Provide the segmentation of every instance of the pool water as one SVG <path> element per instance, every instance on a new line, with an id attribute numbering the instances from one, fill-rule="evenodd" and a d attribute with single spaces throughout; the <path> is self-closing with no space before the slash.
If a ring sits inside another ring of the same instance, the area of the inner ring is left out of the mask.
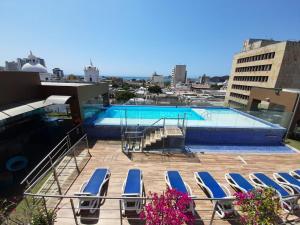
<path id="1" fill-rule="evenodd" d="M 276 126 L 244 113 L 228 108 L 213 108 L 205 107 L 201 108 L 183 107 L 177 107 L 169 106 L 171 107 L 151 106 L 123 106 L 111 106 L 104 111 L 98 113 L 92 118 L 91 123 L 94 125 L 120 125 L 121 121 L 126 118 L 126 124 L 134 126 L 138 125 L 145 126 L 149 126 L 162 118 L 166 118 L 165 123 L 168 125 L 176 125 L 178 122 L 178 117 L 183 118 L 185 114 L 187 127 L 219 127 L 250 128 L 268 128 Z M 164 122 L 162 120 L 157 124 L 162 123 Z"/>
<path id="2" fill-rule="evenodd" d="M 205 120 L 202 116 L 198 114 L 190 108 L 162 107 L 146 107 L 140 106 L 142 107 L 134 106 L 127 107 L 121 106 L 114 106 L 112 107 L 111 107 L 102 114 L 101 113 L 99 118 L 123 118 L 127 117 L 129 119 L 157 119 L 157 120 L 161 118 L 173 119 L 177 119 L 179 117 L 178 116 L 183 118 L 185 114 L 188 120 Z"/>

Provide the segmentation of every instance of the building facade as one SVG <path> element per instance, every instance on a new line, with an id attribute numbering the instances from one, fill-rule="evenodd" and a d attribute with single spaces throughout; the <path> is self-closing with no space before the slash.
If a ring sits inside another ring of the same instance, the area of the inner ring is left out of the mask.
<path id="1" fill-rule="evenodd" d="M 155 71 L 152 75 L 151 80 L 151 84 L 159 86 L 162 88 L 164 87 L 164 79 L 163 75 L 158 75 Z"/>
<path id="2" fill-rule="evenodd" d="M 250 39 L 245 41 L 242 52 L 235 54 L 233 60 L 231 74 L 229 79 L 225 102 L 232 107 L 239 107 L 243 108 L 247 106 L 251 89 L 252 87 L 271 88 L 300 88 L 300 42 L 292 41 L 280 41 L 257 39 Z"/>
<path id="3" fill-rule="evenodd" d="M 7 61 L 5 62 L 5 66 L 4 70 L 7 71 L 18 71 L 21 69 L 18 67 L 18 63 L 14 61 Z"/>
<path id="4" fill-rule="evenodd" d="M 53 71 L 53 79 L 56 80 L 60 80 L 64 77 L 64 73 L 63 70 L 62 70 L 59 68 L 55 68 L 51 71 Z"/>
<path id="5" fill-rule="evenodd" d="M 87 82 L 95 82 L 95 83 L 100 81 L 99 73 L 99 69 L 97 67 L 93 66 L 92 61 L 90 61 L 90 65 L 85 66 L 84 71 L 84 80 Z"/>
<path id="6" fill-rule="evenodd" d="M 187 74 L 186 65 L 175 65 L 175 66 L 172 70 L 172 86 L 175 87 L 177 83 L 181 83 L 185 84 L 187 79 Z"/>

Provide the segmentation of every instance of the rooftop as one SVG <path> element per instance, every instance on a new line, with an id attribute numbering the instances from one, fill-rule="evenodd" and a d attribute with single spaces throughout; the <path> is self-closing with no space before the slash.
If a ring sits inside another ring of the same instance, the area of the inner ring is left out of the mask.
<path id="1" fill-rule="evenodd" d="M 77 87 L 82 86 L 93 85 L 93 83 L 84 83 L 68 82 L 41 82 L 41 85 L 48 86 L 70 86 Z"/>
<path id="2" fill-rule="evenodd" d="M 275 172 L 282 171 L 289 171 L 295 169 L 295 165 L 299 165 L 300 158 L 300 154 L 285 154 L 267 155 L 268 159 L 266 162 L 266 155 L 252 154 L 193 154 L 189 155 L 169 154 L 165 154 L 133 153 L 131 159 L 121 152 L 121 143 L 118 141 L 97 141 L 90 151 L 92 156 L 88 163 L 67 192 L 67 195 L 73 195 L 80 190 L 81 185 L 88 179 L 97 167 L 108 167 L 111 172 L 111 176 L 108 187 L 107 197 L 120 197 L 124 180 L 125 180 L 128 169 L 133 168 L 140 168 L 143 172 L 143 177 L 146 194 L 150 191 L 155 192 L 163 192 L 166 188 L 164 176 L 164 171 L 175 169 L 179 171 L 183 178 L 190 186 L 194 195 L 199 198 L 206 198 L 206 196 L 196 183 L 192 173 L 199 171 L 208 171 L 221 183 L 230 189 L 231 193 L 235 193 L 226 182 L 224 175 L 229 172 L 238 172 L 247 177 L 252 172 L 263 172 L 270 176 Z M 101 207 L 101 213 L 94 216 L 93 224 L 120 224 L 119 201 L 107 199 Z M 69 199 L 63 199 L 59 206 L 58 216 L 56 224 L 74 224 L 74 220 Z M 208 221 L 211 217 L 212 203 L 209 201 L 196 201 L 196 209 L 201 219 L 204 220 L 204 224 L 208 224 Z M 232 222 L 221 220 L 216 216 L 217 221 L 213 224 L 232 224 Z M 136 224 L 131 220 L 126 217 L 123 217 L 123 224 Z"/>

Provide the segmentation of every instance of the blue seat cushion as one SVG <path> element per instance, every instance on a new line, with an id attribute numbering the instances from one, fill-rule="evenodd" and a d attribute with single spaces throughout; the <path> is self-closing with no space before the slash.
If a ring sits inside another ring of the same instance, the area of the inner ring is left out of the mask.
<path id="1" fill-rule="evenodd" d="M 294 171 L 299 177 L 300 175 L 300 170 L 296 170 Z"/>
<path id="2" fill-rule="evenodd" d="M 171 186 L 171 189 L 174 189 L 182 193 L 187 194 L 188 194 L 188 192 L 186 188 L 182 178 L 178 171 L 167 171 L 167 175 Z"/>
<path id="3" fill-rule="evenodd" d="M 141 183 L 141 171 L 138 169 L 130 169 L 128 173 L 128 174 L 125 186 L 124 193 L 125 194 L 140 194 L 141 192 L 140 181 Z"/>
<path id="4" fill-rule="evenodd" d="M 85 194 L 85 192 L 90 193 L 93 195 L 97 195 L 99 191 L 100 186 L 101 186 L 105 179 L 107 175 L 108 171 L 108 169 L 106 169 L 98 168 L 100 169 L 96 169 L 91 177 L 88 182 L 86 186 L 83 191 Z"/>
<path id="5" fill-rule="evenodd" d="M 267 176 L 265 174 L 261 173 L 254 173 L 255 176 L 262 182 L 269 187 L 270 187 L 276 190 L 282 197 L 286 197 L 290 195 L 288 192 L 277 183 Z"/>
<path id="6" fill-rule="evenodd" d="M 295 178 L 289 174 L 287 173 L 279 172 L 281 173 L 278 173 L 281 177 L 289 183 L 293 185 L 297 186 L 298 192 L 300 192 L 300 181 Z"/>
<path id="7" fill-rule="evenodd" d="M 198 172 L 199 177 L 200 177 L 203 182 L 212 193 L 212 198 L 224 198 L 228 196 L 226 194 L 220 185 L 217 182 L 210 174 L 211 173 L 205 172 Z"/>
<path id="8" fill-rule="evenodd" d="M 235 181 L 235 183 L 243 189 L 247 191 L 247 192 L 253 190 L 254 188 L 254 186 L 240 174 L 238 173 L 231 173 L 229 174 L 231 178 Z"/>

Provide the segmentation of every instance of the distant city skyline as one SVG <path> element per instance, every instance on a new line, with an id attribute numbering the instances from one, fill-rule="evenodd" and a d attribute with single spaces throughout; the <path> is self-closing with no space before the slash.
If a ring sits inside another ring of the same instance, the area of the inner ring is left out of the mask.
<path id="1" fill-rule="evenodd" d="M 300 7 L 300 1 L 296 0 L 279 1 L 263 0 L 265 1 L 253 0 L 249 6 L 242 1 L 231 2 L 222 0 L 210 1 L 202 1 L 194 0 L 186 2 L 178 0 L 156 0 L 150 1 L 130 0 L 126 1 L 118 0 L 92 0 L 88 2 L 82 1 L 43 1 L 29 0 L 22 4 L 16 0 L 2 0 L 0 4 L 1 11 L 0 18 L 1 33 L 0 40 L 0 66 L 4 66 L 5 62 L 27 57 L 31 49 L 37 56 L 45 59 L 48 72 L 57 67 L 63 69 L 65 74 L 83 75 L 85 66 L 92 60 L 94 65 L 100 69 L 100 75 L 109 76 L 135 76 L 150 77 L 154 71 L 165 76 L 170 75 L 175 64 L 186 64 L 188 78 L 195 78 L 205 73 L 210 76 L 220 76 L 230 74 L 232 59 L 233 55 L 241 50 L 243 41 L 250 38 L 261 38 L 279 40 L 300 40 L 300 15 L 298 11 Z"/>

